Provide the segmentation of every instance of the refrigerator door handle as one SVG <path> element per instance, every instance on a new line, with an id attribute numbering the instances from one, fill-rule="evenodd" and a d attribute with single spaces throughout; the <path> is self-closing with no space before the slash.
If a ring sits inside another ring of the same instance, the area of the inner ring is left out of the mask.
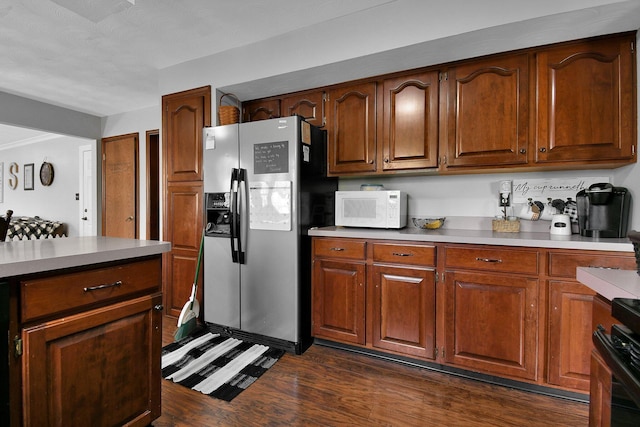
<path id="1" fill-rule="evenodd" d="M 230 187 L 230 214 L 231 232 L 230 241 L 232 261 L 234 263 L 238 263 L 238 251 L 236 248 L 236 242 L 238 239 L 238 212 L 237 199 L 238 177 L 238 169 L 233 168 L 231 172 Z"/>
<path id="2" fill-rule="evenodd" d="M 248 195 L 246 181 L 246 169 L 240 168 L 238 172 L 237 180 L 238 184 L 237 189 L 237 203 L 238 223 L 237 234 L 236 234 L 238 242 L 237 248 L 238 256 L 238 261 L 241 265 L 246 263 L 245 257 L 245 253 L 243 250 L 242 237 L 247 235 L 242 231 L 242 227 L 248 227 L 248 222 L 247 209 L 248 205 L 247 196 Z"/>

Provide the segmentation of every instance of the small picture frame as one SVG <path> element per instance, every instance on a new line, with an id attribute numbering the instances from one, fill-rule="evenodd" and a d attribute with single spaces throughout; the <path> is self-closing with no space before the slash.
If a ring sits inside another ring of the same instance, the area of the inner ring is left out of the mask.
<path id="1" fill-rule="evenodd" d="M 25 164 L 24 167 L 24 190 L 34 190 L 34 164 L 32 163 L 30 164 Z"/>

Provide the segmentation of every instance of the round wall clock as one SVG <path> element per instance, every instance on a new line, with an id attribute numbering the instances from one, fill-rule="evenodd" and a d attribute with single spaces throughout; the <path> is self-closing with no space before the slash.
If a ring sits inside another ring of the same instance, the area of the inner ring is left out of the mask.
<path id="1" fill-rule="evenodd" d="M 42 185 L 45 186 L 49 186 L 53 182 L 54 176 L 54 170 L 52 164 L 44 161 L 40 169 L 40 180 Z"/>

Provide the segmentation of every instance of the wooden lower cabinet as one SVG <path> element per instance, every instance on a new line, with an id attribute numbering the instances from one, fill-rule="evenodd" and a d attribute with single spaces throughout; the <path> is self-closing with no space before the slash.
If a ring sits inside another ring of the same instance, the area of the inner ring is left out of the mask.
<path id="1" fill-rule="evenodd" d="M 613 322 L 610 303 L 575 279 L 577 266 L 635 270 L 634 252 L 622 252 L 485 245 L 313 237 L 313 336 L 320 338 L 480 373 L 568 391 L 587 394 L 593 387 L 592 333 L 598 323 L 609 330 Z"/>
<path id="2" fill-rule="evenodd" d="M 611 408 L 612 386 L 612 375 L 610 370 L 595 349 L 591 354 L 590 362 L 591 372 L 590 392 L 589 415 L 589 426 L 594 427 L 609 427 L 611 424 Z"/>
<path id="3" fill-rule="evenodd" d="M 548 255 L 548 298 L 547 367 L 546 383 L 580 392 L 588 392 L 590 387 L 591 352 L 593 348 L 592 334 L 597 324 L 601 324 L 609 330 L 612 322 L 610 305 L 603 306 L 600 297 L 590 289 L 576 280 L 576 270 L 578 266 L 585 267 L 635 269 L 635 259 L 632 253 L 574 250 L 549 250 Z M 596 325 L 592 319 L 598 319 Z"/>
<path id="4" fill-rule="evenodd" d="M 549 281 L 549 332 L 548 355 L 548 383 L 586 392 L 589 391 L 590 353 L 592 346 L 592 306 L 595 293 L 585 286 L 571 281 Z"/>
<path id="5" fill-rule="evenodd" d="M 316 260 L 313 265 L 312 326 L 312 335 L 348 343 L 359 344 L 365 344 L 365 262 L 356 262 L 329 260 Z"/>
<path id="6" fill-rule="evenodd" d="M 24 353 L 23 390 L 24 426 L 112 426 L 116 425 L 147 426 L 160 415 L 160 390 L 161 312 L 153 307 L 162 303 L 162 295 L 158 293 L 68 317 L 61 318 L 28 328 L 23 331 Z"/>
<path id="7" fill-rule="evenodd" d="M 446 273 L 446 282 L 445 362 L 476 371 L 504 376 L 533 380 L 537 379 L 537 344 L 538 282 L 536 278 L 511 275 L 501 275 L 485 273 L 456 271 Z"/>
<path id="8" fill-rule="evenodd" d="M 372 345 L 377 348 L 395 351 L 413 356 L 418 356 L 429 359 L 435 359 L 435 274 L 434 269 L 400 266 L 374 265 L 372 271 Z"/>
<path id="9" fill-rule="evenodd" d="M 13 375 L 10 400 L 12 409 L 10 422 L 12 426 L 148 426 L 161 415 L 161 392 L 162 302 L 162 257 L 157 255 L 144 258 L 83 267 L 72 271 L 43 273 L 9 282 L 17 292 L 15 305 L 22 308 L 16 316 L 16 340 L 21 339 L 21 345 L 12 345 L 11 359 L 22 375 Z"/>

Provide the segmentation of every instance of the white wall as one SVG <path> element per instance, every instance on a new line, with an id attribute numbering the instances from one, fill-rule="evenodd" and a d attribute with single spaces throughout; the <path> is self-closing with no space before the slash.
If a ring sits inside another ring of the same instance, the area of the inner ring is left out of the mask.
<path id="1" fill-rule="evenodd" d="M 79 158 L 78 147 L 85 145 L 92 145 L 95 151 L 96 141 L 83 138 L 61 136 L 54 139 L 38 142 L 23 146 L 0 150 L 0 162 L 4 163 L 4 197 L 0 207 L 2 214 L 10 209 L 14 211 L 14 217 L 28 216 L 29 217 L 38 216 L 44 219 L 67 223 L 68 236 L 79 236 L 79 202 L 74 198 L 79 191 Z M 54 166 L 54 179 L 51 185 L 46 187 L 40 183 L 39 174 L 40 167 L 45 159 Z M 24 164 L 34 163 L 34 190 L 24 190 Z M 16 189 L 11 189 L 8 184 L 9 178 L 9 166 L 14 162 L 19 165 L 18 182 Z"/>

